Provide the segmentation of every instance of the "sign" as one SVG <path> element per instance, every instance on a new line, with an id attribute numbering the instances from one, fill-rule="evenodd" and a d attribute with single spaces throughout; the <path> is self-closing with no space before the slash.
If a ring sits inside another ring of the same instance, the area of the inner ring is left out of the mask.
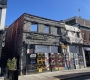
<path id="1" fill-rule="evenodd" d="M 31 53 L 30 58 L 36 58 L 36 54 L 32 54 Z"/>
<path id="2" fill-rule="evenodd" d="M 67 48 L 67 45 L 62 45 L 61 44 L 62 48 Z"/>
<path id="3" fill-rule="evenodd" d="M 55 70 L 58 70 L 58 67 L 55 67 Z"/>
<path id="4" fill-rule="evenodd" d="M 40 69 L 37 71 L 42 72 L 42 68 L 38 68 Z"/>

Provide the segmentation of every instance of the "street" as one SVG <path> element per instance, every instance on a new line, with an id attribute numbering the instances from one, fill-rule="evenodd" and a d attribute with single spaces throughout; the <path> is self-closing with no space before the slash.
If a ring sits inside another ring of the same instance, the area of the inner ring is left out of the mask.
<path id="1" fill-rule="evenodd" d="M 65 79 L 68 80 L 90 80 L 90 75 L 83 75 L 85 76 L 75 77 L 77 78 Z"/>

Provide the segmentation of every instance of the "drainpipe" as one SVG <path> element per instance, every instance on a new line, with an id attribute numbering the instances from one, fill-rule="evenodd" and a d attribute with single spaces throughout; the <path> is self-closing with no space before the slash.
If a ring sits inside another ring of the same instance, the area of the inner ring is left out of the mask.
<path id="1" fill-rule="evenodd" d="M 30 45 L 31 44 L 27 43 L 27 48 L 26 59 L 26 74 L 27 76 L 28 65 L 28 61 L 27 54 L 29 53 Z"/>

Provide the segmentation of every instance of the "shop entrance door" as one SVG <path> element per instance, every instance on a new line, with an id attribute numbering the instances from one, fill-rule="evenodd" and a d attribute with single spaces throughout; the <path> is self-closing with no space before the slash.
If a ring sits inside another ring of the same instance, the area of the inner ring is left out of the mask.
<path id="1" fill-rule="evenodd" d="M 87 67 L 90 67 L 90 51 L 85 51 L 85 53 L 86 63 Z"/>
<path id="2" fill-rule="evenodd" d="M 79 67 L 79 63 L 78 54 L 76 52 L 74 55 L 75 61 L 75 66 L 77 70 Z"/>

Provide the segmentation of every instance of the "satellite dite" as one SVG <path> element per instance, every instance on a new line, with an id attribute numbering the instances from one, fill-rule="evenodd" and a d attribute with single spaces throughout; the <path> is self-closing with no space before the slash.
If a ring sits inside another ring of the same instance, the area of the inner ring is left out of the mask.
<path id="1" fill-rule="evenodd" d="M 3 30 L 4 30 L 5 23 L 6 13 L 7 4 L 7 0 L 0 0 L 0 31 Z"/>

